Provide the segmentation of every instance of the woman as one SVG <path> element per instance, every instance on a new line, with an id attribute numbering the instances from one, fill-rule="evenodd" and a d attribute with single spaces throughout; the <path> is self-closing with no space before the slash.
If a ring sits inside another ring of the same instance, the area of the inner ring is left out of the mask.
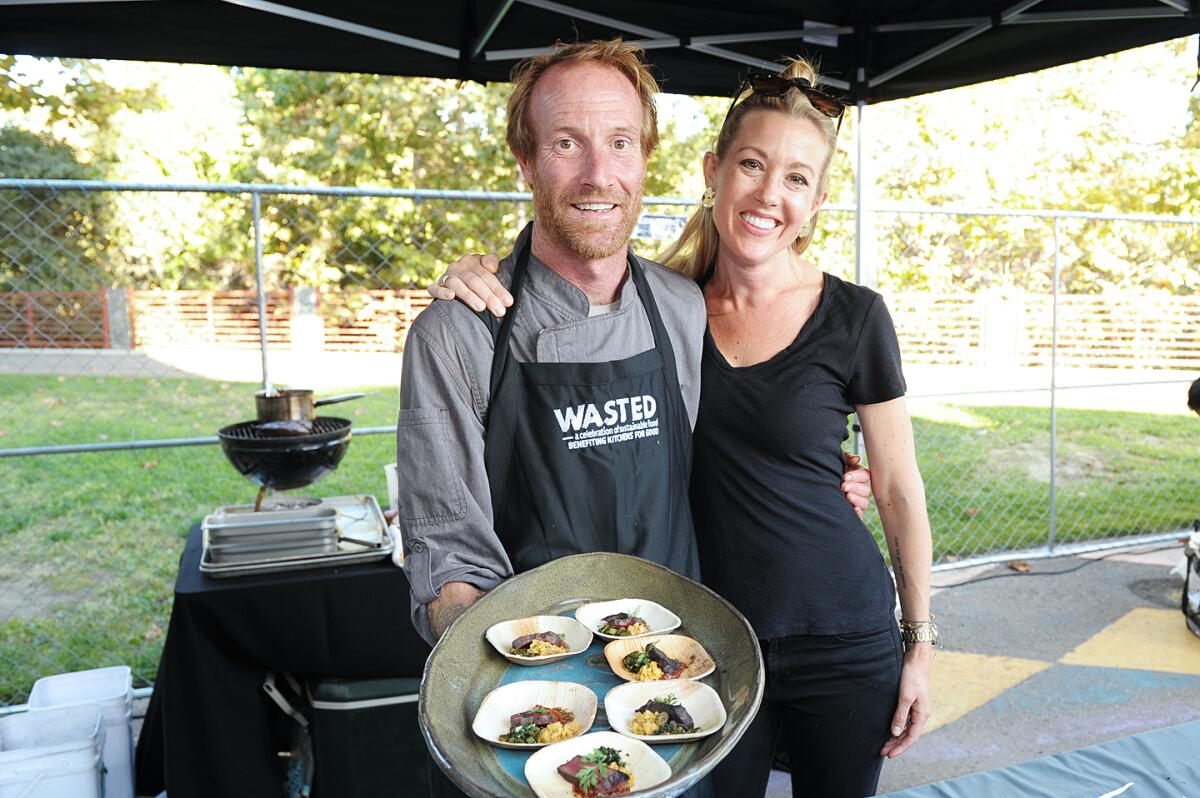
<path id="1" fill-rule="evenodd" d="M 813 88 L 817 75 L 806 61 L 793 61 L 782 75 L 749 79 L 735 98 L 712 151 L 703 158 L 706 187 L 700 206 L 663 260 L 702 285 L 708 321 L 695 435 L 691 496 L 705 582 L 743 611 L 760 637 L 768 680 L 762 710 L 738 745 L 713 773 L 717 795 L 763 795 L 777 744 L 790 755 L 794 796 L 863 796 L 875 793 L 883 758 L 899 756 L 917 740 L 929 715 L 929 674 L 936 633 L 929 610 L 931 541 L 893 324 L 878 294 L 823 273 L 802 256 L 812 239 L 815 219 L 827 196 L 828 168 L 843 110 L 840 102 Z M 842 494 L 841 443 L 845 440 L 847 414 L 857 412 L 865 437 L 872 481 L 895 575 L 895 590 L 877 546 Z M 471 258 L 452 267 L 451 277 L 468 278 L 472 288 L 491 277 Z M 463 279 L 450 283 L 460 299 L 481 299 L 498 308 L 497 296 L 472 295 Z M 900 628 L 894 622 L 895 595 L 901 604 Z"/>

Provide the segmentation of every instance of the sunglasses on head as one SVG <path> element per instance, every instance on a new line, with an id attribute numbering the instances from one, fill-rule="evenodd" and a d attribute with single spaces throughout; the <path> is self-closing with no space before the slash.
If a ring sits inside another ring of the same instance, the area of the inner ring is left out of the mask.
<path id="1" fill-rule="evenodd" d="M 722 124 L 722 130 L 743 92 L 749 87 L 752 94 L 771 97 L 780 97 L 792 89 L 800 91 L 817 111 L 837 121 L 837 132 L 839 132 L 846 105 L 843 101 L 825 92 L 815 88 L 806 78 L 800 77 L 788 78 L 783 76 L 766 73 L 753 73 L 744 79 L 733 96 L 733 100 Z"/>

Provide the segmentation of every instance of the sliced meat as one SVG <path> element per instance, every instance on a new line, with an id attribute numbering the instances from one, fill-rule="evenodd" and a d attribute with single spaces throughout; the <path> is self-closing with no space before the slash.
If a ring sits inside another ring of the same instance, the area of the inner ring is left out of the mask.
<path id="1" fill-rule="evenodd" d="M 661 649 L 656 646 L 647 646 L 646 653 L 662 670 L 665 678 L 674 678 L 685 669 L 685 665 L 681 662 L 673 659 L 664 653 Z"/>
<path id="2" fill-rule="evenodd" d="M 682 728 L 690 731 L 695 728 L 693 719 L 684 707 L 678 704 L 667 704 L 651 700 L 635 711 L 637 712 L 650 711 L 656 713 L 666 713 L 669 721 L 673 721 Z"/>
<path id="3" fill-rule="evenodd" d="M 632 778 L 622 771 L 609 767 L 606 776 L 600 779 L 591 795 L 599 797 L 617 795 L 630 791 Z"/>
<path id="4" fill-rule="evenodd" d="M 574 715 L 570 711 L 556 707 L 549 708 L 538 705 L 524 712 L 514 714 L 510 716 L 510 728 L 527 725 L 533 723 L 539 726 L 546 726 L 554 722 L 567 723 L 574 720 Z"/>
<path id="5" fill-rule="evenodd" d="M 628 775 L 612 766 L 608 766 L 604 777 L 600 778 L 595 786 L 586 793 L 590 798 L 603 798 L 607 796 L 618 795 L 629 791 L 631 779 Z M 580 754 L 556 768 L 558 773 L 571 784 L 578 786 L 578 773 L 585 765 Z"/>
<path id="6" fill-rule="evenodd" d="M 527 635 L 515 639 L 512 644 L 513 649 L 521 650 L 529 647 L 534 640 L 540 640 L 556 646 L 566 646 L 565 641 L 557 634 L 553 632 L 540 632 L 535 634 Z"/>
<path id="7" fill-rule="evenodd" d="M 534 723 L 540 727 L 548 725 L 556 720 L 555 716 L 551 711 L 547 710 L 532 709 L 527 711 L 510 715 L 510 729 Z"/>
<path id="8" fill-rule="evenodd" d="M 624 612 L 622 612 L 608 616 L 601 620 L 607 626 L 614 629 L 624 629 L 637 623 L 646 623 L 643 619 L 628 614 Z"/>
<path id="9" fill-rule="evenodd" d="M 570 760 L 558 766 L 557 771 L 562 777 L 573 784 L 578 784 L 577 774 L 584 766 L 582 759 L 582 755 L 577 755 Z"/>

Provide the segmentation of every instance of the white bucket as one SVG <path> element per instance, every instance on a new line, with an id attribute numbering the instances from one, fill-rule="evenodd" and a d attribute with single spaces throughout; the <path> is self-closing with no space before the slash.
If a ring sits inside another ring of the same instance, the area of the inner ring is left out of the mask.
<path id="1" fill-rule="evenodd" d="M 101 710 L 92 704 L 9 716 L 0 719 L 0 798 L 101 798 L 103 792 L 101 762 L 104 733 Z"/>
<path id="2" fill-rule="evenodd" d="M 29 696 L 28 705 L 33 713 L 51 708 L 93 704 L 98 705 L 102 712 L 104 731 L 103 761 L 106 772 L 104 778 L 104 798 L 133 798 L 133 746 L 131 720 L 132 700 L 131 669 L 125 665 L 42 677 L 36 681 Z"/>

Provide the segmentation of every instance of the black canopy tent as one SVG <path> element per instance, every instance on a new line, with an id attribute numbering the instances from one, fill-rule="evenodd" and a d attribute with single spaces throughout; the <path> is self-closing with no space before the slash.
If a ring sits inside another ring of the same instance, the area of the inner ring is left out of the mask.
<path id="1" fill-rule="evenodd" d="M 736 73 L 748 67 L 770 68 L 780 55 L 800 52 L 818 57 L 829 82 L 857 102 L 874 103 L 1003 77 L 1200 32 L 1200 0 L 891 0 L 887 2 L 814 0 L 675 1 L 671 0 L 448 0 L 416 2 L 273 0 L 0 0 L 0 53 L 223 64 L 503 81 L 516 58 L 542 51 L 553 41 L 621 36 L 641 43 L 660 72 L 665 90 L 678 93 L 726 95 L 737 85 Z"/>

